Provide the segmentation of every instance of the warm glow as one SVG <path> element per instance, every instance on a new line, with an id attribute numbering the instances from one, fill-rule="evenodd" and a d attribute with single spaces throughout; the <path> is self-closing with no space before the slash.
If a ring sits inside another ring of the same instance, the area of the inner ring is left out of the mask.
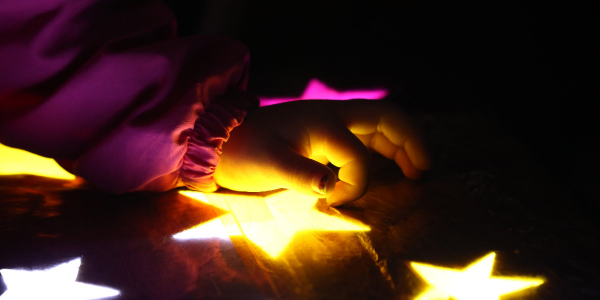
<path id="1" fill-rule="evenodd" d="M 181 232 L 173 235 L 173 238 L 179 240 L 202 239 L 219 238 L 224 240 L 229 239 L 229 235 L 222 222 L 220 219 L 213 219 L 213 220 L 203 223 Z M 233 235 L 241 235 L 241 231 L 239 233 Z"/>
<path id="2" fill-rule="evenodd" d="M 415 300 L 446 300 L 451 298 L 457 300 L 498 300 L 500 296 L 540 285 L 545 281 L 538 278 L 514 277 L 501 277 L 491 276 L 495 255 L 493 252 L 471 264 L 462 270 L 439 267 L 431 265 L 413 262 L 410 263 L 413 270 L 421 276 L 430 286 L 427 290 L 418 296 Z"/>
<path id="3" fill-rule="evenodd" d="M 277 98 L 271 98 L 261 97 L 260 100 L 261 106 L 265 106 L 297 100 L 316 99 L 340 100 L 357 99 L 368 99 L 375 100 L 384 98 L 387 94 L 387 90 L 383 89 L 363 90 L 337 91 L 327 86 L 323 83 L 316 79 L 311 79 L 301 97 Z"/>
<path id="4" fill-rule="evenodd" d="M 207 194 L 191 191 L 180 191 L 180 194 L 187 196 L 230 212 L 231 213 L 220 216 L 221 226 L 214 220 L 204 223 L 172 236 L 177 239 L 196 239 L 214 237 L 224 237 L 224 232 L 229 236 L 244 236 L 266 252 L 272 257 L 277 257 L 290 242 L 296 233 L 302 231 L 370 231 L 369 227 L 356 221 L 347 220 L 321 212 L 315 208 L 316 198 L 304 195 L 294 191 L 288 190 L 264 197 L 257 195 Z"/>
<path id="5" fill-rule="evenodd" d="M 8 269 L 0 270 L 3 279 L 7 287 L 6 292 L 0 296 L 1 300 L 18 299 L 62 299 L 66 300 L 85 299 L 97 299 L 115 296 L 120 294 L 119 291 L 111 288 L 78 282 L 76 280 L 80 265 L 80 257 L 67 262 L 47 269 L 37 270 Z"/>
<path id="6" fill-rule="evenodd" d="M 0 175 L 11 175 L 28 174 L 53 178 L 71 180 L 75 179 L 75 176 L 69 173 L 59 166 L 57 162 L 52 159 L 36 155 L 32 153 L 0 144 Z"/>

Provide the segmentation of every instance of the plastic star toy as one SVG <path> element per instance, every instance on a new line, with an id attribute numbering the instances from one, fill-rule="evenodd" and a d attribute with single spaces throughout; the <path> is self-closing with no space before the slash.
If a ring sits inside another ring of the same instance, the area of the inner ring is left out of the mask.
<path id="1" fill-rule="evenodd" d="M 492 252 L 484 257 L 461 270 L 439 267 L 431 265 L 413 262 L 410 263 L 413 270 L 421 276 L 430 286 L 427 290 L 418 296 L 415 300 L 446 300 L 450 298 L 458 300 L 497 300 L 503 295 L 512 293 L 542 284 L 543 280 L 535 278 L 511 277 L 496 277 L 491 275 L 495 257 L 495 253 Z"/>
<path id="2" fill-rule="evenodd" d="M 275 104 L 298 100 L 319 99 L 338 100 L 361 99 L 378 100 L 387 96 L 387 90 L 383 89 L 361 90 L 338 91 L 325 85 L 317 79 L 312 78 L 308 84 L 303 93 L 300 97 L 296 97 L 282 98 L 284 97 L 274 98 L 260 97 L 260 106 L 267 106 Z"/>
<path id="3" fill-rule="evenodd" d="M 7 287 L 7 291 L 0 296 L 0 300 L 19 299 L 36 299 L 40 300 L 47 299 L 76 300 L 105 298 L 120 295 L 119 291 L 114 289 L 75 281 L 80 267 L 80 257 L 70 261 L 53 267 L 48 269 L 39 270 L 5 269 L 0 270 L 5 283 Z"/>
<path id="4" fill-rule="evenodd" d="M 202 224 L 174 235 L 174 239 L 198 239 L 212 237 L 226 238 L 230 236 L 244 236 L 274 258 L 278 256 L 290 242 L 296 233 L 302 231 L 369 231 L 370 227 L 356 221 L 352 221 L 324 213 L 315 208 L 316 198 L 304 195 L 294 191 L 287 190 L 266 196 L 255 195 L 207 194 L 191 191 L 180 191 L 181 194 L 230 212 L 231 213 L 220 216 L 220 222 L 216 219 Z"/>
<path id="5" fill-rule="evenodd" d="M 75 179 L 75 175 L 69 173 L 60 167 L 58 163 L 52 159 L 44 157 L 19 149 L 13 148 L 0 144 L 0 175 L 9 175 L 28 174 L 53 178 L 69 180 Z"/>

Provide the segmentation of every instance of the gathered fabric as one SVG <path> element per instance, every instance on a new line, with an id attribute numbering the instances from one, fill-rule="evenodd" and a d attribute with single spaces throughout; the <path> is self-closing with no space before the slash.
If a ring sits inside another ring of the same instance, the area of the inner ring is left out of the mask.
<path id="1" fill-rule="evenodd" d="M 226 101 L 219 101 L 213 104 L 195 123 L 193 133 L 189 138 L 187 151 L 184 157 L 180 175 L 182 181 L 188 188 L 203 191 L 213 191 L 217 189 L 217 186 L 211 176 L 212 176 L 220 159 L 222 144 L 228 140 L 231 131 L 237 126 L 241 124 L 247 111 L 257 107 L 259 102 L 258 98 L 245 94 L 241 96 L 235 94 L 244 93 L 240 91 L 232 91 L 222 98 Z M 226 102 L 231 99 L 237 99 L 233 101 Z"/>
<path id="2" fill-rule="evenodd" d="M 146 190 L 163 191 L 182 186 L 203 191 L 214 191 L 217 187 L 212 177 L 219 160 L 222 145 L 229 137 L 229 133 L 242 122 L 248 111 L 258 107 L 258 99 L 247 95 L 239 97 L 247 85 L 248 51 L 243 44 L 227 38 L 215 36 L 197 36 L 177 38 L 175 18 L 166 4 L 151 0 L 30 0 L 26 1 L 0 1 L 0 143 L 55 159 L 69 171 L 110 192 L 117 193 Z"/>

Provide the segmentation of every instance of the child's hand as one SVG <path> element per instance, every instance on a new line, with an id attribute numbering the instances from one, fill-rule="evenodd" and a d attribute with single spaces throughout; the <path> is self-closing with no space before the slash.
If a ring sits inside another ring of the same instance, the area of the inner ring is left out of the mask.
<path id="1" fill-rule="evenodd" d="M 217 167 L 214 176 L 216 183 L 223 187 L 240 191 L 263 191 L 281 188 L 293 189 L 305 194 L 321 198 L 326 197 L 329 204 L 335 206 L 356 200 L 366 193 L 368 178 L 368 166 L 370 158 L 368 147 L 395 161 L 409 178 L 419 178 L 422 170 L 430 169 L 430 162 L 416 129 L 400 109 L 387 101 L 351 100 L 345 101 L 305 100 L 275 105 L 258 109 L 248 114 L 242 124 L 232 131 L 230 139 L 224 144 L 220 162 Z M 330 162 L 339 167 L 339 180 L 336 184 L 334 172 L 325 165 Z"/>

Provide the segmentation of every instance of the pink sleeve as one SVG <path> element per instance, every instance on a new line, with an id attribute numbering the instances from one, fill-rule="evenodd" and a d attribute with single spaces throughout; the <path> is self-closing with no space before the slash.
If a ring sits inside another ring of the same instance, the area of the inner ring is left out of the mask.
<path id="1" fill-rule="evenodd" d="M 229 132 L 242 121 L 247 111 L 259 105 L 255 97 L 227 97 L 231 93 L 245 88 L 248 58 L 247 49 L 242 44 L 225 38 L 211 36 L 176 38 L 174 17 L 166 5 L 158 1 L 86 0 L 44 0 L 0 1 L 0 143 L 34 152 L 72 166 L 71 171 L 105 190 L 117 193 L 141 190 L 164 191 L 181 185 L 209 192 L 216 189 L 212 176 L 219 159 L 221 145 L 229 136 Z"/>

